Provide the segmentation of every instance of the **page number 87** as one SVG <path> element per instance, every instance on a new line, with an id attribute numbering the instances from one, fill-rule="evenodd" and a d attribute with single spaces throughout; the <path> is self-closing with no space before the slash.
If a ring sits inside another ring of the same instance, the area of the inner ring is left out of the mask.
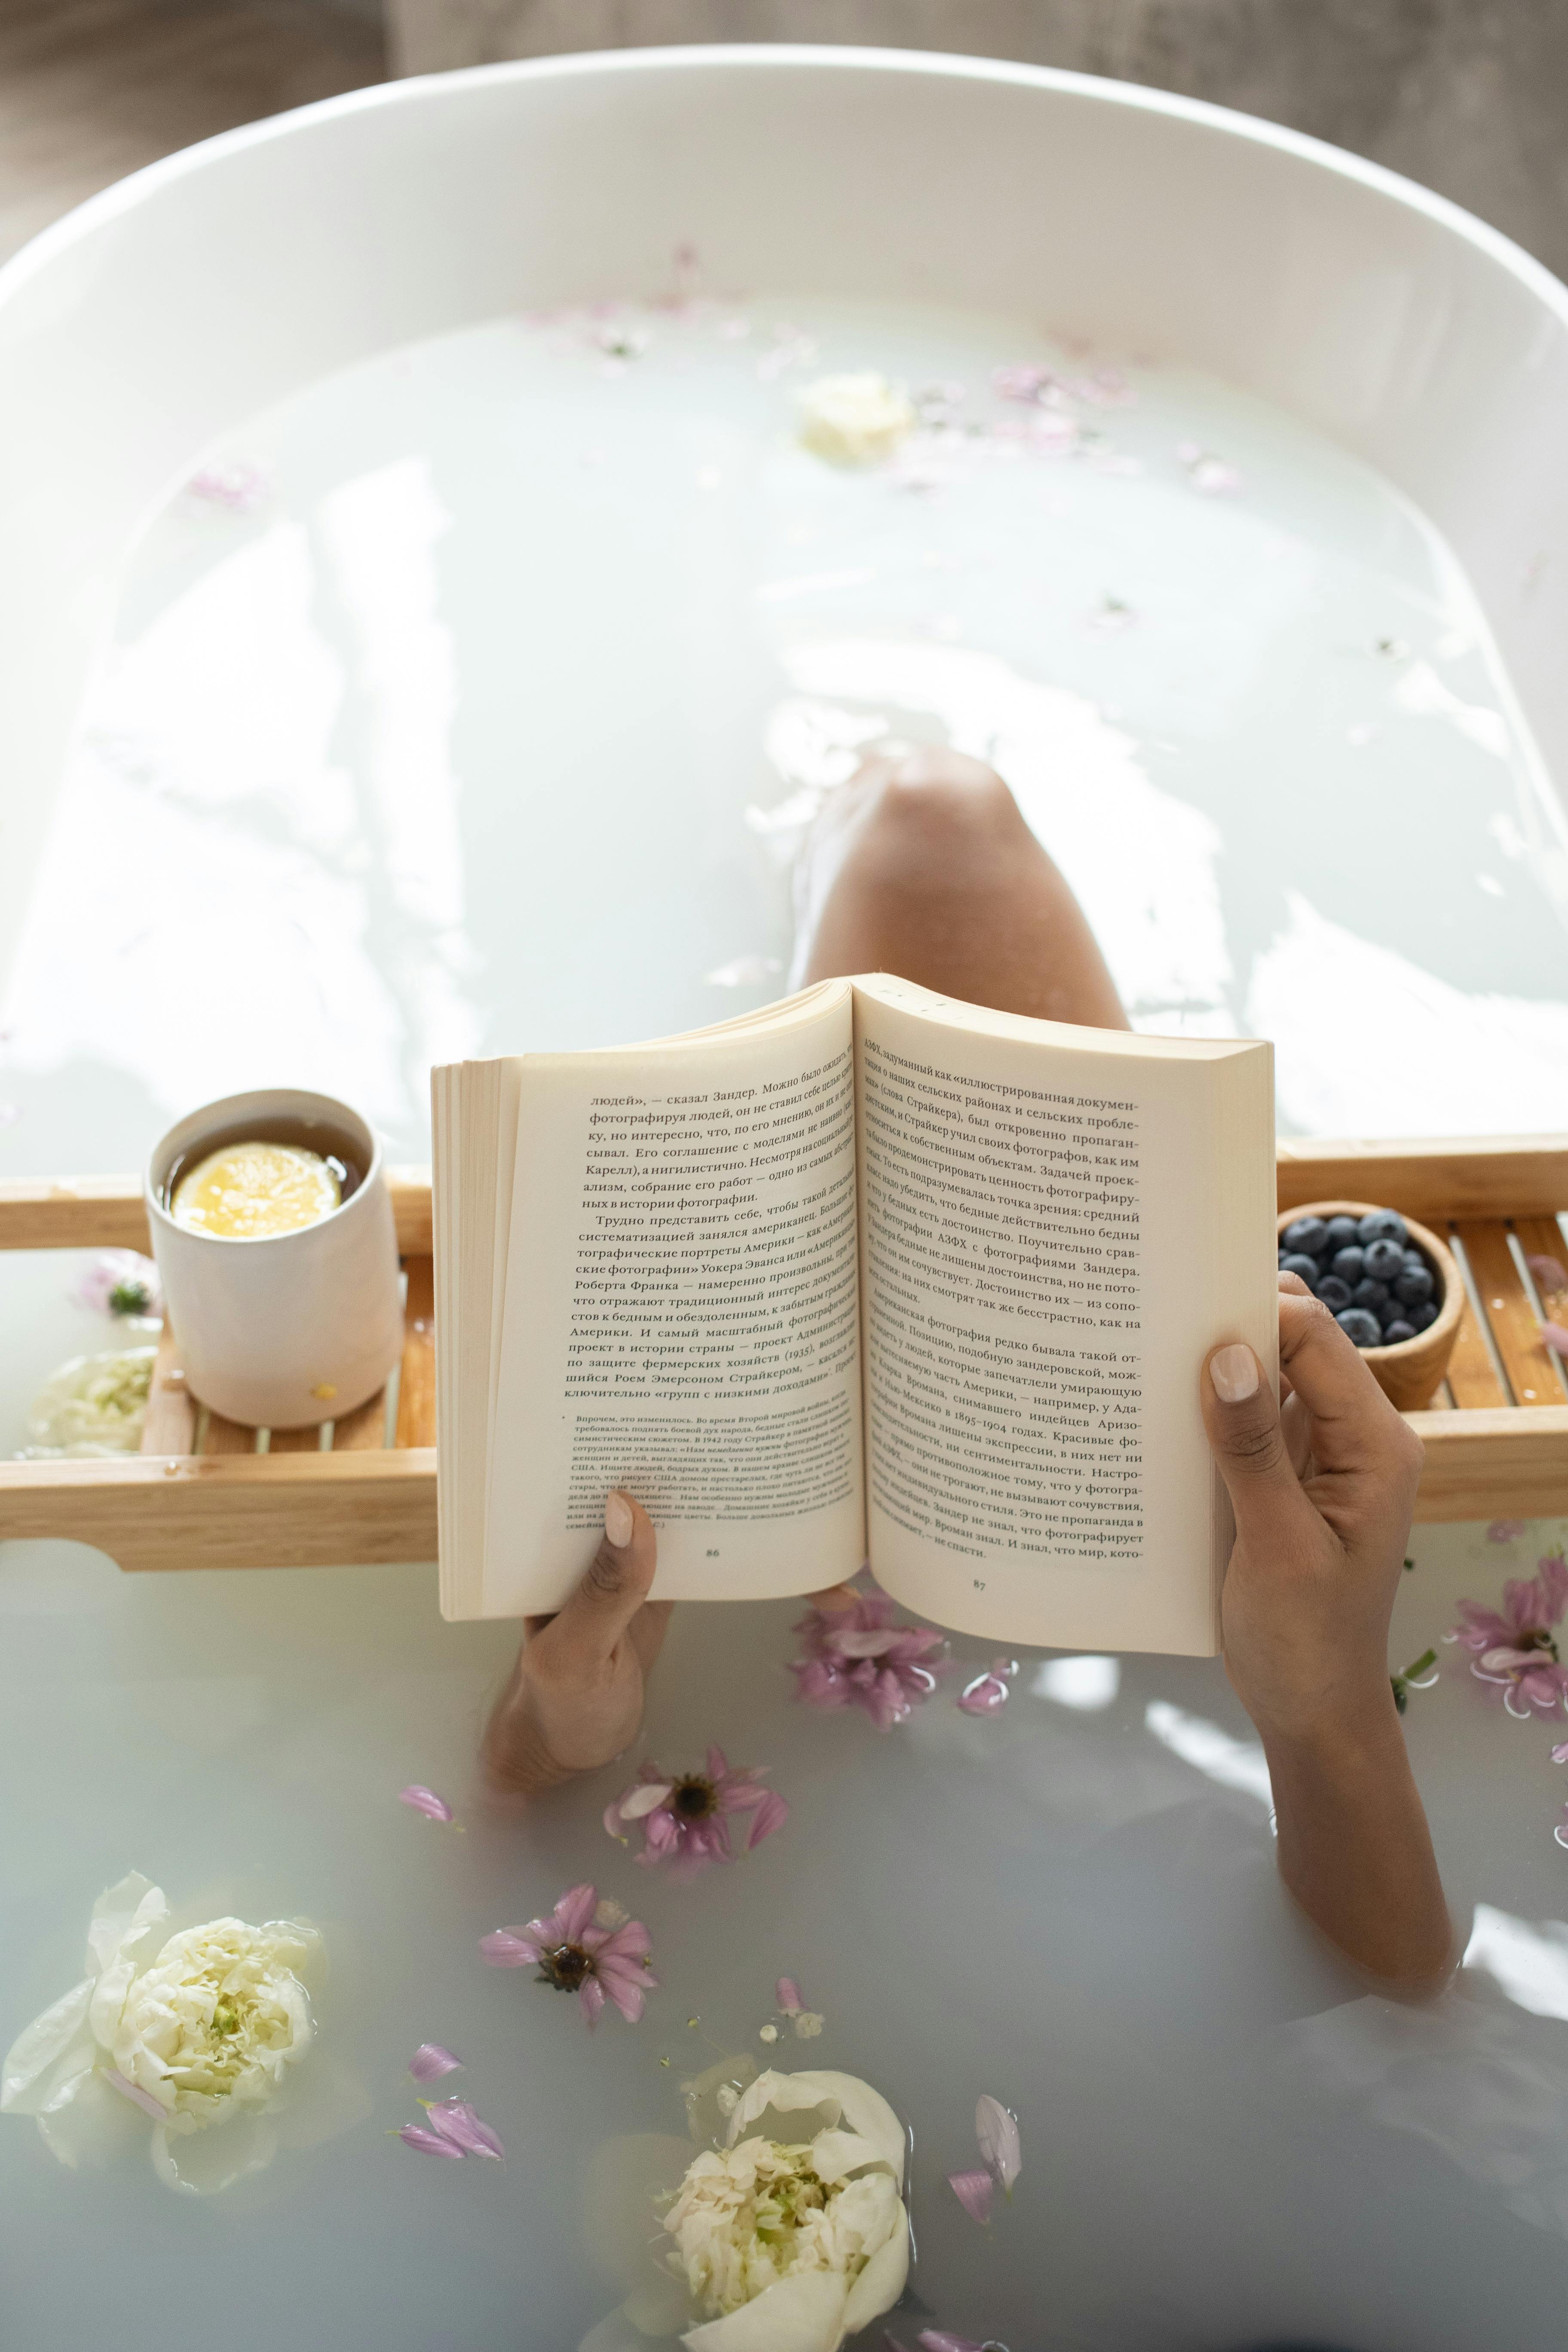
<path id="1" fill-rule="evenodd" d="M 973 1589 L 983 1591 L 985 1588 L 985 1580 L 978 1579 L 973 1579 Z"/>

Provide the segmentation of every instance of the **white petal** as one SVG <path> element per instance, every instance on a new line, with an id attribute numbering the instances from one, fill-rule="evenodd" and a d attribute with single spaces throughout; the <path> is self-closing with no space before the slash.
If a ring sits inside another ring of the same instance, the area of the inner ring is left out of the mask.
<path id="1" fill-rule="evenodd" d="M 727 2140 L 731 2147 L 770 2105 L 782 2114 L 820 2106 L 826 2110 L 829 2126 L 842 2122 L 852 2132 L 869 2142 L 900 2185 L 903 2179 L 906 2134 L 896 2114 L 883 2096 L 860 2078 L 829 2070 L 805 2070 L 790 2074 L 769 2069 L 749 2087 L 731 2121 Z"/>
<path id="2" fill-rule="evenodd" d="M 40 2131 L 55 2158 L 70 2168 L 100 2164 L 132 2147 L 151 2129 L 145 2116 L 110 2087 L 101 2074 L 89 2065 L 60 2085 L 37 2116 Z"/>
<path id="3" fill-rule="evenodd" d="M 154 2127 L 151 2135 L 151 2155 L 154 2171 L 169 2189 L 186 2195 L 216 2194 L 271 2162 L 278 2144 L 272 2124 L 264 2116 L 253 2114 L 236 2115 L 230 2126 L 218 2133 L 202 2132 L 177 2136 L 167 2127 Z"/>
<path id="4" fill-rule="evenodd" d="M 844 2312 L 845 2333 L 849 2336 L 894 2306 L 903 2291 L 908 2276 L 910 2252 L 908 2221 L 905 2209 L 899 2203 L 896 2231 L 874 2252 L 850 2290 Z"/>
<path id="5" fill-rule="evenodd" d="M 836 2352 L 843 2338 L 846 2302 L 845 2283 L 838 2274 L 816 2272 L 795 2274 L 781 2281 L 736 2311 L 685 2332 L 680 2340 L 689 2352 Z"/>
<path id="6" fill-rule="evenodd" d="M 135 1958 L 121 1957 L 104 1968 L 93 1987 L 89 2016 L 93 2035 L 104 2049 L 115 2052 L 116 2061 L 124 2072 L 131 2073 L 122 2054 L 115 2048 L 127 1994 L 139 1969 Z"/>
<path id="7" fill-rule="evenodd" d="M 1005 2191 L 1009 2193 L 1021 2170 L 1021 2140 L 1018 2124 L 1009 2110 L 989 2095 L 983 2095 L 976 2104 L 976 2137 L 982 2158 L 998 2179 Z"/>
<path id="8" fill-rule="evenodd" d="M 631 1790 L 617 1807 L 619 1817 L 627 1821 L 638 1820 L 657 1810 L 670 1796 L 673 1784 L 648 1783 L 638 1785 Z"/>
<path id="9" fill-rule="evenodd" d="M 78 2057 L 89 2063 L 96 2046 L 87 2021 L 94 1980 L 85 1979 L 40 2014 L 16 2038 L 0 2066 L 0 2111 L 36 2114 L 49 2097 L 61 2060 Z M 64 2074 L 79 2071 L 68 2064 Z"/>
<path id="10" fill-rule="evenodd" d="M 812 2142 L 812 2168 L 822 2180 L 831 2184 L 847 2180 L 852 2174 L 872 2166 L 882 2166 L 886 2160 L 878 2147 L 858 2135 L 837 2127 L 820 2132 Z"/>
<path id="11" fill-rule="evenodd" d="M 168 1905 L 162 1890 L 137 1872 L 131 1872 L 118 1884 L 101 1893 L 95 1902 L 88 1933 L 87 1968 L 95 1975 L 120 1958 L 125 1947 L 135 1942 L 168 1917 Z"/>

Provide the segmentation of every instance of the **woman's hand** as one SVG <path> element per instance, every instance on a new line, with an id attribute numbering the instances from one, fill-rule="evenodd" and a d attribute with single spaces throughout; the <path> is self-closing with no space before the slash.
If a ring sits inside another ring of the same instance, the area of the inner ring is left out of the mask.
<path id="1" fill-rule="evenodd" d="M 1424 1812 L 1410 1771 L 1388 1675 L 1388 1631 L 1421 1470 L 1422 1447 L 1335 1320 L 1294 1276 L 1280 1276 L 1281 1412 L 1249 1348 L 1236 1342 L 1210 1355 L 1202 1381 L 1205 1424 L 1236 1513 L 1237 1535 L 1221 1601 L 1226 1673 L 1263 1739 L 1274 1789 L 1281 1874 L 1301 1906 L 1342 1949 L 1381 1978 L 1424 1990 L 1441 1982 L 1451 1964 L 1451 1932 Z"/>
<path id="2" fill-rule="evenodd" d="M 608 1762 L 628 1747 L 642 1718 L 646 1678 L 662 1645 L 673 1603 L 647 1601 L 657 1561 L 657 1538 L 646 1513 L 631 1498 L 613 1489 L 605 1500 L 605 1535 L 581 1583 L 558 1614 L 525 1619 L 525 1636 L 510 1685 L 491 1714 L 480 1751 L 491 1784 L 510 1795 L 531 1795 Z"/>

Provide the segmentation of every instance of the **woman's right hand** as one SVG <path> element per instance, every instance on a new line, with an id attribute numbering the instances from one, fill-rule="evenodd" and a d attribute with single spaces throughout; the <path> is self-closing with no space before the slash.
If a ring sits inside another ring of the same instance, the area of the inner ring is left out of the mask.
<path id="1" fill-rule="evenodd" d="M 579 1586 L 557 1613 L 525 1619 L 525 1636 L 510 1685 L 491 1714 L 480 1751 L 491 1785 L 510 1795 L 531 1795 L 607 1763 L 631 1745 L 642 1718 L 646 1679 L 663 1643 L 673 1603 L 647 1601 L 657 1565 L 657 1536 L 646 1512 L 627 1496 L 613 1489 L 605 1500 L 605 1534 Z"/>

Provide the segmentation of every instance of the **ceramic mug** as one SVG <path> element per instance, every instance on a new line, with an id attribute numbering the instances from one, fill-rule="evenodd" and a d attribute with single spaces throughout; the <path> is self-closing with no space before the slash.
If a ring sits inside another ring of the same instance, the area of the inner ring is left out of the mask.
<path id="1" fill-rule="evenodd" d="M 401 1352 L 404 1336 L 397 1242 L 380 1144 L 365 1119 L 344 1104 L 310 1091 L 279 1088 L 241 1094 L 205 1106 L 172 1128 L 156 1145 L 146 1166 L 144 1187 L 153 1248 L 190 1391 L 212 1411 L 247 1426 L 285 1429 L 316 1425 L 354 1411 L 383 1387 Z M 273 1235 L 232 1240 L 192 1230 L 175 1221 L 165 1205 L 170 1170 L 244 1132 L 264 1138 L 282 1122 L 308 1148 L 315 1125 L 358 1146 L 363 1180 L 337 1209 L 310 1224 Z"/>

